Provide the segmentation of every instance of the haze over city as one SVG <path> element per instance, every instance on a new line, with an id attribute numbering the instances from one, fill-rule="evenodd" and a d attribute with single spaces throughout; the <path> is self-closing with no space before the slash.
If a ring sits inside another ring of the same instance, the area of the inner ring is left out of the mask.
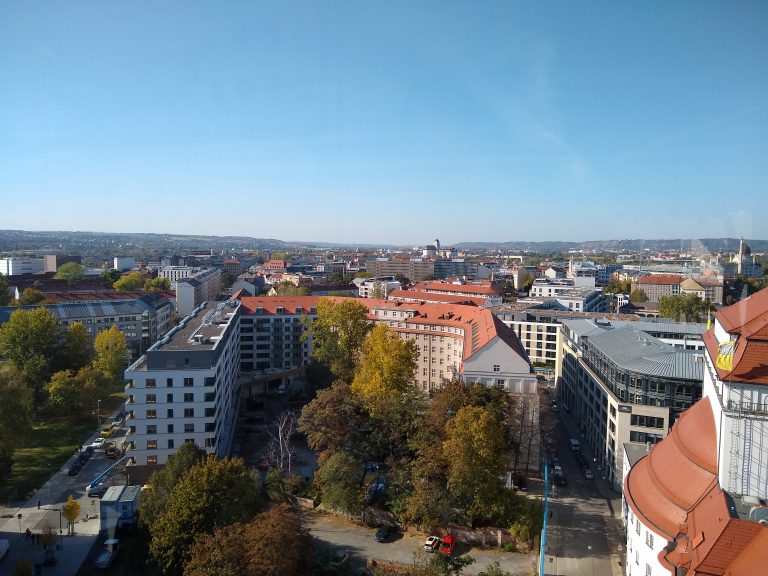
<path id="1" fill-rule="evenodd" d="M 760 237 L 757 215 L 764 213 L 768 173 L 768 41 L 764 33 L 768 8 L 764 3 L 645 2 L 640 4 L 548 3 L 309 3 L 54 3 L 5 2 L 0 8 L 0 168 L 3 203 L 0 228 L 244 235 L 292 240 L 416 244 L 437 236 L 445 242 L 633 238 Z"/>

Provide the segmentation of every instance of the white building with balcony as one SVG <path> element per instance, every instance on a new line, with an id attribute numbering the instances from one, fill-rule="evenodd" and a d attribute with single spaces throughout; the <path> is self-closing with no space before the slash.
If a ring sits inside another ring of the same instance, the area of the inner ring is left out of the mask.
<path id="1" fill-rule="evenodd" d="M 127 452 L 135 465 L 162 464 L 185 442 L 193 442 L 210 453 L 222 457 L 230 451 L 239 397 L 237 378 L 240 366 L 240 303 L 236 300 L 223 303 L 206 303 L 197 308 L 161 340 L 147 350 L 145 354 L 125 371 L 127 401 L 126 405 L 128 433 L 126 438 Z"/>

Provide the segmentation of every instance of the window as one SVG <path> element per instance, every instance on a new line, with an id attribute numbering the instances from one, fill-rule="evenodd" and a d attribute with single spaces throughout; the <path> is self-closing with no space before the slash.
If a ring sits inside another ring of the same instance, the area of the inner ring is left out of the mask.
<path id="1" fill-rule="evenodd" d="M 650 564 L 646 563 L 646 568 L 645 572 L 646 576 L 652 576 L 652 570 Z"/>
<path id="2" fill-rule="evenodd" d="M 147 464 L 157 464 L 157 455 L 148 455 L 147 458 Z"/>
<path id="3" fill-rule="evenodd" d="M 154 394 L 149 394 L 148 396 L 147 394 L 146 401 L 148 403 L 156 403 L 156 395 Z"/>
<path id="4" fill-rule="evenodd" d="M 157 449 L 157 441 L 155 440 L 148 440 L 147 443 L 147 449 L 149 450 L 153 450 Z"/>
<path id="5" fill-rule="evenodd" d="M 184 410 L 184 416 L 185 418 L 189 418 L 194 417 L 194 410 L 193 408 L 189 408 Z"/>
<path id="6" fill-rule="evenodd" d="M 188 377 L 190 378 L 184 378 L 184 386 L 187 387 L 192 387 L 194 384 L 194 378 Z"/>
<path id="7" fill-rule="evenodd" d="M 213 402 L 215 399 L 215 394 L 213 393 L 206 393 L 204 396 L 204 401 L 207 402 Z"/>
<path id="8" fill-rule="evenodd" d="M 205 432 L 214 432 L 215 430 L 215 423 L 211 422 L 212 423 L 206 423 L 205 426 Z"/>
<path id="9" fill-rule="evenodd" d="M 174 425 L 172 424 L 168 424 L 167 427 L 167 432 L 170 433 L 174 433 Z"/>
<path id="10" fill-rule="evenodd" d="M 167 378 L 166 382 L 166 386 L 169 387 L 173 387 L 173 378 Z"/>
<path id="11" fill-rule="evenodd" d="M 207 386 L 213 386 L 215 383 L 215 378 L 213 377 L 206 377 L 204 380 L 204 385 Z"/>
<path id="12" fill-rule="evenodd" d="M 639 518 L 636 518 L 636 531 L 637 535 L 640 535 L 641 531 L 641 526 Z"/>
<path id="13" fill-rule="evenodd" d="M 654 541 L 653 535 L 650 531 L 646 531 L 646 545 L 652 549 L 653 549 L 653 539 Z"/>
<path id="14" fill-rule="evenodd" d="M 146 413 L 146 418 L 149 419 L 154 419 L 157 417 L 156 414 L 156 410 L 147 410 Z"/>
<path id="15" fill-rule="evenodd" d="M 194 423 L 186 423 L 184 426 L 184 432 L 187 433 L 192 433 L 195 431 L 194 428 Z"/>
<path id="16" fill-rule="evenodd" d="M 156 434 L 157 432 L 157 425 L 147 425 L 147 434 Z"/>
<path id="17" fill-rule="evenodd" d="M 146 388 L 155 388 L 156 386 L 156 381 L 153 377 L 152 379 L 147 379 L 146 382 Z"/>
<path id="18" fill-rule="evenodd" d="M 215 415 L 215 408 L 206 408 L 205 411 L 205 417 L 214 417 Z"/>
<path id="19" fill-rule="evenodd" d="M 194 402 L 194 394 L 192 393 L 185 393 L 184 396 L 184 402 Z"/>
<path id="20" fill-rule="evenodd" d="M 167 444 L 167 448 L 170 449 L 174 449 L 174 439 L 168 439 Z"/>
<path id="21" fill-rule="evenodd" d="M 167 409 L 167 418 L 172 418 L 174 417 L 174 413 L 173 409 Z"/>
<path id="22" fill-rule="evenodd" d="M 500 365 L 493 365 L 493 372 L 500 372 Z"/>
<path id="23" fill-rule="evenodd" d="M 172 394 L 167 394 L 167 403 L 173 403 L 174 401 L 174 395 Z"/>

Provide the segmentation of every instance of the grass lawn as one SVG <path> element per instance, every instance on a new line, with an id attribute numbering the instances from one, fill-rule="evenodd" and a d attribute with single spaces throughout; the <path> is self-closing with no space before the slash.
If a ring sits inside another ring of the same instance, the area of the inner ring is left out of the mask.
<path id="1" fill-rule="evenodd" d="M 95 415 L 72 420 L 57 418 L 35 424 L 24 440 L 23 445 L 17 449 L 14 455 L 14 462 L 11 473 L 0 488 L 0 502 L 8 503 L 9 499 L 16 502 L 23 501 L 43 485 L 90 436 L 96 431 L 97 423 Z M 124 394 L 120 392 L 112 395 L 102 405 L 103 417 L 109 417 L 123 402 Z"/>

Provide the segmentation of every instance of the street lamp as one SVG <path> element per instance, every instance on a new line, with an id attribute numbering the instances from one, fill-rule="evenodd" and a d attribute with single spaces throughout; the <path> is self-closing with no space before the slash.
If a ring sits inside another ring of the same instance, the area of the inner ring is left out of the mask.
<path id="1" fill-rule="evenodd" d="M 98 399 L 97 402 L 97 429 L 99 430 L 101 429 L 100 412 L 100 399 Z"/>
<path id="2" fill-rule="evenodd" d="M 63 543 L 62 522 L 62 517 L 61 508 L 56 508 L 58 509 L 48 509 L 46 510 L 54 511 L 58 511 L 59 513 L 59 522 L 60 526 L 59 529 L 60 541 L 60 545 L 59 549 L 63 551 Z"/>

